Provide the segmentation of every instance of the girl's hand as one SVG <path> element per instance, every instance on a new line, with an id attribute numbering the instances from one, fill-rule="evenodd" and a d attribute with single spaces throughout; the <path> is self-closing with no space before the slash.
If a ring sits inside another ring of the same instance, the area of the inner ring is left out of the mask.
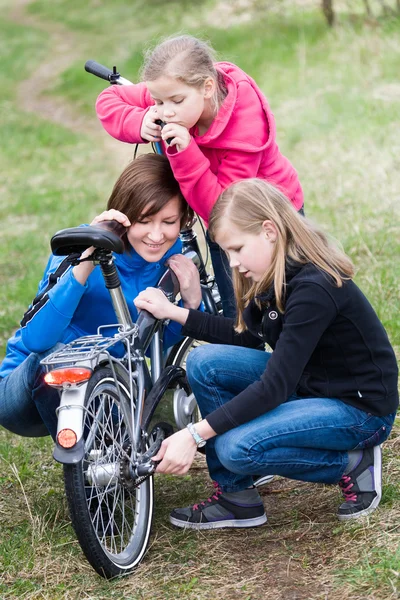
<path id="1" fill-rule="evenodd" d="M 183 126 L 177 124 L 171 123 L 167 123 L 163 128 L 161 134 L 162 139 L 165 141 L 170 138 L 173 138 L 169 145 L 169 147 L 175 146 L 178 152 L 184 150 L 190 143 L 192 137 L 189 132 L 188 129 Z"/>
<path id="2" fill-rule="evenodd" d="M 130 227 L 131 223 L 126 215 L 119 211 L 114 209 L 110 209 L 105 211 L 99 215 L 94 218 L 90 225 L 94 225 L 103 221 L 109 221 L 113 220 L 117 221 L 126 227 Z"/>
<path id="3" fill-rule="evenodd" d="M 191 434 L 186 428 L 175 433 L 163 441 L 159 451 L 153 458 L 154 461 L 161 461 L 156 470 L 157 473 L 166 473 L 178 475 L 185 475 L 190 468 L 193 462 L 197 449 L 196 444 Z"/>
<path id="4" fill-rule="evenodd" d="M 202 299 L 199 272 L 192 260 L 181 254 L 175 254 L 168 260 L 168 264 L 176 275 L 180 285 L 180 292 L 184 307 L 188 309 L 198 309 Z"/>
<path id="5" fill-rule="evenodd" d="M 143 291 L 134 299 L 134 303 L 137 308 L 141 310 L 143 309 L 148 311 L 157 319 L 171 319 L 171 309 L 174 305 L 169 301 L 163 292 L 159 289 L 150 287 Z"/>
<path id="6" fill-rule="evenodd" d="M 151 106 L 143 118 L 141 130 L 140 134 L 143 139 L 152 142 L 161 141 L 161 126 L 155 123 L 156 120 L 159 119 L 157 112 L 156 106 Z"/>

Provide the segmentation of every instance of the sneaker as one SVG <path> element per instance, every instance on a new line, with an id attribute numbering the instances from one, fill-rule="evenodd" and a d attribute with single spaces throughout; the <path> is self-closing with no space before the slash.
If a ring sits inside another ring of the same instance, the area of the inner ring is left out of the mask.
<path id="1" fill-rule="evenodd" d="M 215 481 L 213 484 L 215 489 L 213 495 L 203 502 L 184 508 L 177 508 L 173 510 L 170 516 L 170 522 L 177 527 L 195 529 L 234 528 L 243 528 L 259 526 L 265 523 L 267 520 L 263 504 L 256 488 L 250 488 L 239 492 L 231 493 L 223 492 Z"/>
<path id="2" fill-rule="evenodd" d="M 359 464 L 351 471 L 347 474 L 343 475 L 339 483 L 345 501 L 339 508 L 337 514 L 339 520 L 347 520 L 361 517 L 369 514 L 375 510 L 379 504 L 382 490 L 381 485 L 381 446 L 374 446 L 376 447 L 364 449 Z"/>
<path id="3" fill-rule="evenodd" d="M 260 487 L 271 482 L 274 478 L 274 475 L 263 475 L 265 476 L 259 475 L 254 475 L 253 478 L 253 485 L 256 487 Z"/>

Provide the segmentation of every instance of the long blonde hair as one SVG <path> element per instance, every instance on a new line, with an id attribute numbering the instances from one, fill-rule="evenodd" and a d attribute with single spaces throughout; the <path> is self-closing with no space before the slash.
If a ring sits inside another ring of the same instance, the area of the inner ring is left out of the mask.
<path id="1" fill-rule="evenodd" d="M 273 284 L 277 306 L 280 311 L 284 313 L 286 280 L 285 273 L 285 266 L 287 258 L 302 264 L 311 263 L 330 276 L 338 287 L 342 286 L 344 280 L 351 279 L 354 275 L 354 266 L 338 245 L 309 220 L 298 214 L 286 196 L 275 187 L 264 180 L 254 178 L 241 181 L 233 184 L 221 194 L 213 208 L 209 222 L 209 233 L 213 240 L 218 236 L 218 232 L 232 224 L 245 233 L 260 234 L 264 220 L 273 222 L 277 230 L 277 237 L 270 267 L 259 282 L 253 282 L 242 275 L 237 268 L 233 268 L 233 282 L 238 311 L 236 326 L 238 332 L 243 332 L 246 328 L 243 318 L 243 311 L 250 301 L 266 290 Z"/>

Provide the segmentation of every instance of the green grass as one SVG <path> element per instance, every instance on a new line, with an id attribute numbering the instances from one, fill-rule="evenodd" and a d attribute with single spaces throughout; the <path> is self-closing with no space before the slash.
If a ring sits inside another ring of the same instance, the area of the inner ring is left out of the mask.
<path id="1" fill-rule="evenodd" d="M 34 294 L 48 256 L 50 236 L 58 229 L 86 222 L 104 206 L 116 176 L 127 159 L 96 125 L 94 102 L 104 83 L 84 73 L 83 63 L 90 58 L 118 67 L 125 77 L 136 80 L 144 44 L 180 30 L 209 37 L 222 59 L 234 61 L 254 77 L 266 93 L 276 118 L 279 146 L 297 167 L 305 193 L 307 215 L 325 225 L 341 242 L 358 267 L 357 280 L 379 314 L 396 349 L 400 353 L 399 281 L 400 95 L 398 68 L 400 21 L 384 18 L 372 25 L 341 13 L 339 28 L 328 30 L 319 10 L 292 9 L 291 14 L 259 13 L 250 21 L 237 23 L 211 0 L 198 3 L 126 0 L 82 2 L 62 0 L 32 2 L 24 9 L 27 18 L 17 24 L 8 17 L 14 5 L 10 0 L 0 0 L 0 53 L 4 76 L 0 94 L 1 125 L 0 141 L 0 355 Z M 85 561 L 69 523 L 60 465 L 53 461 L 50 440 L 28 440 L 0 431 L 0 598 L 53 599 L 63 598 L 196 599 L 270 598 L 384 600 L 399 597 L 399 428 L 385 446 L 384 491 L 380 508 L 371 518 L 355 524 L 338 524 L 334 515 L 340 496 L 335 488 L 278 480 L 263 493 L 270 523 L 260 530 L 199 533 L 174 530 L 167 524 L 170 509 L 205 497 L 206 472 L 202 462 L 185 478 L 156 478 L 156 510 L 151 549 L 136 575 L 120 581 L 103 582 Z M 68 106 L 80 120 L 66 119 L 63 127 L 51 112 L 24 112 L 18 88 L 40 65 L 56 56 L 62 42 L 71 54 L 62 71 L 46 83 L 40 73 L 35 81 L 44 100 Z M 229 20 L 229 28 L 216 28 Z"/>

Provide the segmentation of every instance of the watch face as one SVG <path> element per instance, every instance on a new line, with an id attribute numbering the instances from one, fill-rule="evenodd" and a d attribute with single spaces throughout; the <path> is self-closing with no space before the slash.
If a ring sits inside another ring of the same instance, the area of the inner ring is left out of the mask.
<path id="1" fill-rule="evenodd" d="M 201 441 L 197 444 L 198 449 L 199 448 L 201 448 L 205 446 L 206 444 L 206 440 L 203 440 Z"/>

